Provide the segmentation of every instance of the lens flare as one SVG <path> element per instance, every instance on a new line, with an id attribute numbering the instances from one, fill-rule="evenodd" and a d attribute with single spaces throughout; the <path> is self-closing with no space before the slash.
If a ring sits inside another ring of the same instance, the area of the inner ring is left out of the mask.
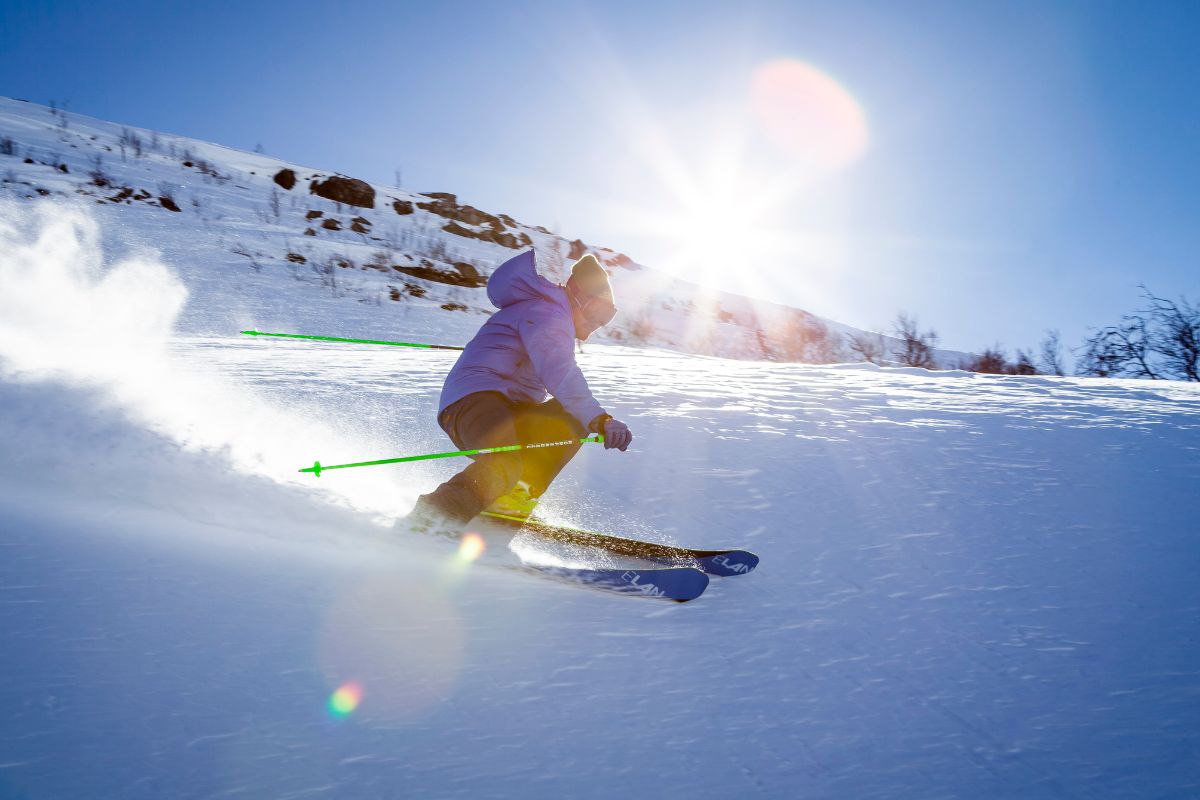
<path id="1" fill-rule="evenodd" d="M 860 158 L 866 151 L 869 139 L 866 115 L 858 101 L 836 80 L 812 66 L 793 59 L 780 59 L 763 65 L 753 74 L 751 91 L 753 111 L 765 134 L 785 152 L 816 167 L 834 170 L 847 166 Z"/>
<path id="2" fill-rule="evenodd" d="M 465 631 L 458 609 L 448 596 L 445 581 L 429 575 L 425 570 L 399 570 L 389 569 L 349 587 L 328 610 L 316 643 L 318 662 L 331 687 L 345 683 L 347 676 L 354 676 L 358 686 L 370 686 L 370 712 L 373 718 L 413 719 L 438 706 L 452 694 L 464 662 Z"/>
<path id="3" fill-rule="evenodd" d="M 483 553 L 486 548 L 486 543 L 482 536 L 476 533 L 468 532 L 462 538 L 458 552 L 457 557 L 460 561 L 467 562 L 472 562 L 478 559 Z"/>
<path id="4" fill-rule="evenodd" d="M 329 700 L 329 709 L 331 714 L 336 717 L 343 718 L 355 711 L 360 704 L 363 694 L 361 685 L 355 682 L 347 682 L 337 689 L 331 696 Z"/>

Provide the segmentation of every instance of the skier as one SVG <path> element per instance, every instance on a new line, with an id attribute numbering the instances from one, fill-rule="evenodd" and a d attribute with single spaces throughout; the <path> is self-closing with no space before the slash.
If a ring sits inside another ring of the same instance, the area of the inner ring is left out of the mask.
<path id="1" fill-rule="evenodd" d="M 494 271 L 487 284 L 488 297 L 498 309 L 470 341 L 447 377 L 440 396 L 438 422 L 459 450 L 582 438 L 589 433 L 603 433 L 605 448 L 626 451 L 633 438 L 628 426 L 609 415 L 593 396 L 575 359 L 574 339 L 583 340 L 612 320 L 617 311 L 607 273 L 593 255 L 587 254 L 574 263 L 567 283 L 558 286 L 536 273 L 534 251 L 530 250 L 510 259 Z M 483 510 L 519 517 L 528 517 L 535 503 L 582 445 L 577 441 L 565 446 L 474 456 L 470 465 L 426 495 L 422 495 L 404 523 L 409 529 L 455 534 Z"/>

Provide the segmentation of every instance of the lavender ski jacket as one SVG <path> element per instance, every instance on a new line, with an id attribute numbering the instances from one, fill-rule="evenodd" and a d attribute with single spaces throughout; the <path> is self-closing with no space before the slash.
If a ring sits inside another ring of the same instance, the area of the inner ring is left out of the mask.
<path id="1" fill-rule="evenodd" d="M 515 402 L 542 403 L 551 395 L 585 428 L 604 410 L 593 396 L 574 356 L 575 334 L 570 305 L 565 289 L 536 274 L 534 251 L 530 250 L 509 260 L 496 269 L 487 282 L 487 296 L 498 309 L 470 341 L 447 377 L 440 397 L 439 414 L 454 402 L 470 394 L 487 391 L 501 392 Z"/>

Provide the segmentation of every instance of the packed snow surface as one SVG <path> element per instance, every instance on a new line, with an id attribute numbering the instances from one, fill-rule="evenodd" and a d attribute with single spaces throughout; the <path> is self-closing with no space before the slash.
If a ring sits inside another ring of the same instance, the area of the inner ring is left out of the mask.
<path id="1" fill-rule="evenodd" d="M 599 797 L 1192 797 L 1200 793 L 1200 546 L 1200 391 L 1181 384 L 739 362 L 612 346 L 588 346 L 579 359 L 601 402 L 631 425 L 637 440 L 626 454 L 585 447 L 546 500 L 547 516 L 596 529 L 695 546 L 747 546 L 763 558 L 754 574 L 714 581 L 702 599 L 682 605 L 573 587 L 502 568 L 530 556 L 537 543 L 488 539 L 489 553 L 472 563 L 447 542 L 396 535 L 389 524 L 462 462 L 442 461 L 306 475 L 299 467 L 451 449 L 434 421 L 437 393 L 455 353 L 177 333 L 189 290 L 153 251 L 105 257 L 94 221 L 83 212 L 56 209 L 0 226 L 0 580 L 0 798 Z"/>

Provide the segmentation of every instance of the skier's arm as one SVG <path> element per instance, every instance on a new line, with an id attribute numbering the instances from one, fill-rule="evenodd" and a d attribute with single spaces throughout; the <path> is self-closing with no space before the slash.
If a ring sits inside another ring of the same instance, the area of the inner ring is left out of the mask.
<path id="1" fill-rule="evenodd" d="M 539 309 L 532 312 L 520 323 L 520 335 L 535 373 L 546 388 L 585 429 L 599 416 L 604 415 L 605 411 L 594 397 L 575 360 L 574 347 L 574 331 L 569 317 L 565 318 L 551 310 L 547 312 Z"/>

